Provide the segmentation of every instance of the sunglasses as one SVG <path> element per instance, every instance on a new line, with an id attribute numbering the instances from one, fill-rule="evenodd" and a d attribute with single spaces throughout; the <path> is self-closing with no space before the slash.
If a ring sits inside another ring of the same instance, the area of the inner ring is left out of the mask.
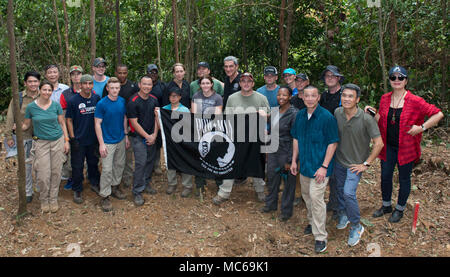
<path id="1" fill-rule="evenodd" d="M 400 81 L 402 81 L 406 79 L 408 77 L 400 76 L 391 76 L 388 78 L 392 81 L 394 81 L 398 79 Z"/>

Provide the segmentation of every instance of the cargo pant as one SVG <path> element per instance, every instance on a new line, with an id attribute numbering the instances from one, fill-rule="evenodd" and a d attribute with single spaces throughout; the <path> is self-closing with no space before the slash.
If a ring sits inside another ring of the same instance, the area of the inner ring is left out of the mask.
<path id="1" fill-rule="evenodd" d="M 106 157 L 102 159 L 102 172 L 100 178 L 100 190 L 99 195 L 102 197 L 106 197 L 111 195 L 111 187 L 119 185 L 122 179 L 125 163 L 125 152 L 126 150 L 125 139 L 122 139 L 122 141 L 116 144 L 105 144 L 108 153 Z"/>

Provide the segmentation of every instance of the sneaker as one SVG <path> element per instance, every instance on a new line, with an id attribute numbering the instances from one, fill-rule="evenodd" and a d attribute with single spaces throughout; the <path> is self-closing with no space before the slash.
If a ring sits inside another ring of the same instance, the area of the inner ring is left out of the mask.
<path id="1" fill-rule="evenodd" d="M 267 206 L 264 206 L 260 211 L 264 213 L 268 213 L 272 211 L 276 211 L 277 210 L 276 208 L 272 208 Z"/>
<path id="2" fill-rule="evenodd" d="M 57 202 L 53 202 L 55 203 L 50 203 L 49 207 L 51 212 L 54 213 L 55 213 L 59 210 L 59 206 Z"/>
<path id="3" fill-rule="evenodd" d="M 264 192 L 257 192 L 257 197 L 259 202 L 265 202 L 265 200 L 266 196 Z"/>
<path id="4" fill-rule="evenodd" d="M 279 217 L 280 221 L 285 222 L 291 218 L 292 217 L 284 214 L 281 214 Z"/>
<path id="5" fill-rule="evenodd" d="M 155 189 L 150 186 L 150 184 L 146 186 L 144 190 L 144 193 L 151 194 L 151 195 L 155 195 L 157 192 Z"/>
<path id="6" fill-rule="evenodd" d="M 78 204 L 79 204 L 83 203 L 83 199 L 81 193 L 82 192 L 76 192 L 78 191 L 74 192 L 74 194 L 73 201 Z"/>
<path id="7" fill-rule="evenodd" d="M 48 203 L 44 202 L 46 203 L 41 203 L 41 209 L 43 213 L 46 213 L 50 211 L 50 207 Z"/>
<path id="8" fill-rule="evenodd" d="M 99 194 L 100 190 L 100 189 L 99 185 L 91 185 L 91 190 L 98 194 Z"/>
<path id="9" fill-rule="evenodd" d="M 136 206 L 142 206 L 145 202 L 144 197 L 143 199 L 142 194 L 136 194 L 134 197 L 134 202 Z"/>
<path id="10" fill-rule="evenodd" d="M 181 197 L 185 198 L 190 196 L 192 189 L 190 188 L 184 188 L 181 194 Z"/>
<path id="11" fill-rule="evenodd" d="M 403 216 L 403 211 L 402 211 L 395 209 L 392 214 L 388 220 L 388 221 L 392 223 L 396 223 L 400 221 L 400 220 Z"/>
<path id="12" fill-rule="evenodd" d="M 109 197 L 106 197 L 101 200 L 101 207 L 104 212 L 107 212 L 112 211 L 112 205 L 110 200 Z"/>
<path id="13" fill-rule="evenodd" d="M 351 227 L 349 236 L 348 241 L 349 246 L 354 246 L 358 244 L 362 235 L 364 231 L 364 227 L 360 224 L 356 227 Z"/>
<path id="14" fill-rule="evenodd" d="M 26 196 L 26 203 L 31 203 L 33 198 L 32 194 L 31 196 Z"/>
<path id="15" fill-rule="evenodd" d="M 336 228 L 340 230 L 345 229 L 350 222 L 348 219 L 347 215 L 344 214 L 344 215 L 339 216 L 338 223 L 336 227 Z"/>
<path id="16" fill-rule="evenodd" d="M 325 251 L 327 249 L 327 245 L 326 241 L 317 241 L 316 239 L 315 244 L 315 252 L 317 253 L 321 253 Z"/>
<path id="17" fill-rule="evenodd" d="M 63 190 L 72 190 L 72 185 L 73 183 L 72 178 L 69 178 L 63 188 L 65 189 Z"/>
<path id="18" fill-rule="evenodd" d="M 215 205 L 219 205 L 228 200 L 227 198 L 224 198 L 218 195 L 216 195 L 212 200 Z"/>
<path id="19" fill-rule="evenodd" d="M 173 186 L 169 185 L 166 191 L 167 194 L 170 195 L 174 192 L 175 192 L 176 188 L 176 186 Z"/>
<path id="20" fill-rule="evenodd" d="M 392 213 L 392 206 L 382 206 L 382 207 L 374 212 L 372 216 L 375 218 L 380 217 L 387 213 Z"/>
<path id="21" fill-rule="evenodd" d="M 120 200 L 122 200 L 126 198 L 126 193 L 125 195 L 121 189 L 120 190 L 120 185 L 116 186 L 113 186 L 112 189 L 111 196 L 116 198 Z"/>
<path id="22" fill-rule="evenodd" d="M 308 224 L 306 228 L 304 230 L 304 234 L 307 235 L 312 234 L 312 225 Z"/>

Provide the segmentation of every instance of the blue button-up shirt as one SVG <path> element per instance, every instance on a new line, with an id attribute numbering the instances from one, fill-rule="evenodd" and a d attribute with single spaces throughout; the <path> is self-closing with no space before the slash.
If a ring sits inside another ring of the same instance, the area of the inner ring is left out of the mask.
<path id="1" fill-rule="evenodd" d="M 319 105 L 318 105 L 309 120 L 308 119 L 307 109 L 300 110 L 297 114 L 295 122 L 291 130 L 291 135 L 298 140 L 300 173 L 304 176 L 311 178 L 315 178 L 314 175 L 323 163 L 328 145 L 338 142 L 339 140 L 338 126 L 335 117 L 327 110 Z M 334 157 L 328 166 L 327 175 L 328 178 L 333 173 Z"/>

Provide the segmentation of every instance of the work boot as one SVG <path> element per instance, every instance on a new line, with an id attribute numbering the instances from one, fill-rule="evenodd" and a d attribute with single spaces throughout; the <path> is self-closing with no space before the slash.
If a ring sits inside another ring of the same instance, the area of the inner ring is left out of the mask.
<path id="1" fill-rule="evenodd" d="M 120 200 L 122 200 L 126 198 L 126 196 L 120 188 L 120 185 L 117 185 L 112 187 L 112 191 L 111 196 L 112 196 Z"/>
<path id="2" fill-rule="evenodd" d="M 224 202 L 228 200 L 227 198 L 224 198 L 218 195 L 216 195 L 212 200 L 215 205 L 219 205 L 219 206 Z"/>
<path id="3" fill-rule="evenodd" d="M 48 202 L 42 202 L 41 205 L 41 209 L 43 213 L 46 213 L 50 211 L 50 207 Z"/>
<path id="4" fill-rule="evenodd" d="M 136 206 L 142 206 L 145 202 L 144 197 L 143 199 L 142 194 L 136 194 L 134 197 L 134 202 Z"/>
<path id="5" fill-rule="evenodd" d="M 54 213 L 55 213 L 59 210 L 59 206 L 57 202 L 52 202 L 54 203 L 50 203 L 49 207 L 51 212 Z"/>
<path id="6" fill-rule="evenodd" d="M 169 185 L 166 191 L 167 194 L 170 195 L 174 192 L 175 192 L 176 188 L 176 186 Z"/>
<path id="7" fill-rule="evenodd" d="M 83 203 L 83 199 L 81 193 L 82 192 L 76 191 L 75 190 L 74 195 L 73 201 L 78 204 L 79 204 Z"/>
<path id="8" fill-rule="evenodd" d="M 109 197 L 106 197 L 101 200 L 101 207 L 104 212 L 108 212 L 112 210 L 112 205 L 110 200 Z"/>
<path id="9" fill-rule="evenodd" d="M 184 188 L 181 194 L 181 197 L 186 198 L 190 196 L 192 189 L 190 188 Z"/>
<path id="10" fill-rule="evenodd" d="M 276 211 L 277 210 L 276 208 L 272 208 L 267 206 L 264 206 L 260 211 L 264 213 L 268 213 L 272 211 Z"/>

